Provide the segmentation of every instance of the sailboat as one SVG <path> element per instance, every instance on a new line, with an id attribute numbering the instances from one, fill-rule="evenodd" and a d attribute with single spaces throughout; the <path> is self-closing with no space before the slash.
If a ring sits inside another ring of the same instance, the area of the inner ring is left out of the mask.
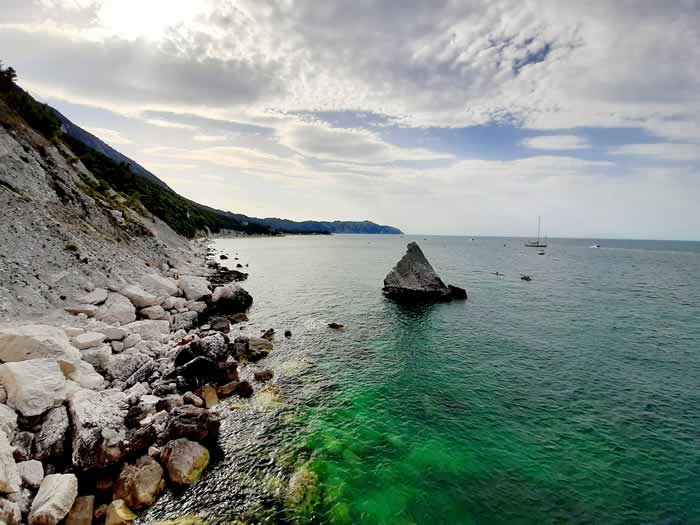
<path id="1" fill-rule="evenodd" d="M 537 241 L 530 241 L 525 243 L 525 247 L 544 248 L 548 247 L 546 241 L 542 243 L 541 234 L 541 217 L 538 217 L 538 230 Z"/>

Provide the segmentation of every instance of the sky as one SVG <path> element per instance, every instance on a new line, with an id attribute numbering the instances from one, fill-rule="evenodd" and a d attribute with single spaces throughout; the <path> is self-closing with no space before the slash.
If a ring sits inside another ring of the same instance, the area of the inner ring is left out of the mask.
<path id="1" fill-rule="evenodd" d="M 396 226 L 408 233 L 470 235 L 534 235 L 539 214 L 549 237 L 700 239 L 700 0 L 420 0 L 43 0 L 1 0 L 0 5 L 0 59 L 18 71 L 19 84 L 154 173 L 181 194 L 204 204 L 249 215 L 321 220 L 370 220 Z"/>

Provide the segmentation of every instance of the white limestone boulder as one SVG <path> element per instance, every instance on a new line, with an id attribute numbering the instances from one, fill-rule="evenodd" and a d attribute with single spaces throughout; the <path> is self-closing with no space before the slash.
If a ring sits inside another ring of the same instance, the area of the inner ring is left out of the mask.
<path id="1" fill-rule="evenodd" d="M 103 390 L 106 386 L 106 381 L 103 376 L 99 374 L 91 364 L 82 360 L 76 370 L 67 377 L 77 383 L 82 387 L 93 390 Z"/>
<path id="2" fill-rule="evenodd" d="M 138 285 L 129 285 L 121 289 L 121 294 L 127 297 L 133 305 L 139 308 L 143 308 L 158 305 L 164 300 L 157 296 L 146 291 Z"/>
<path id="3" fill-rule="evenodd" d="M 136 319 L 136 311 L 134 306 L 128 298 L 118 293 L 113 292 L 108 295 L 107 301 L 100 307 L 95 315 L 95 319 L 111 325 L 121 325 L 129 323 Z"/>
<path id="4" fill-rule="evenodd" d="M 17 413 L 11 408 L 5 404 L 0 404 L 0 431 L 4 432 L 9 440 L 11 441 L 14 437 L 17 427 Z"/>
<path id="5" fill-rule="evenodd" d="M 139 313 L 143 318 L 151 320 L 156 320 L 164 318 L 166 314 L 164 309 L 160 306 L 156 305 L 157 306 L 152 306 L 141 309 Z"/>
<path id="6" fill-rule="evenodd" d="M 72 462 L 74 467 L 83 470 L 114 464 L 122 458 L 124 451 L 124 441 L 126 437 L 126 429 L 124 421 L 127 412 L 126 394 L 117 390 L 107 390 L 99 392 L 82 388 L 69 397 L 69 412 L 72 425 Z"/>
<path id="7" fill-rule="evenodd" d="M 170 322 L 166 320 L 143 320 L 130 323 L 125 327 L 133 334 L 136 334 L 140 336 L 142 340 L 153 341 L 163 341 L 170 331 Z"/>
<path id="8" fill-rule="evenodd" d="M 39 490 L 32 503 L 28 519 L 29 525 L 35 525 L 58 524 L 68 513 L 72 507 L 78 491 L 78 482 L 75 474 L 50 474 L 44 478 L 40 486 Z"/>
<path id="9" fill-rule="evenodd" d="M 135 346 L 142 340 L 141 336 L 138 334 L 129 334 L 123 341 L 123 350 L 126 350 Z"/>
<path id="10" fill-rule="evenodd" d="M 13 455 L 13 448 L 4 432 L 0 431 L 0 493 L 14 493 L 20 491 L 21 480 Z"/>
<path id="11" fill-rule="evenodd" d="M 179 290 L 177 281 L 169 277 L 166 277 L 155 274 L 147 273 L 149 274 L 144 274 L 140 280 L 140 283 L 143 289 L 157 296 L 165 296 L 165 297 L 177 295 Z"/>
<path id="12" fill-rule="evenodd" d="M 30 460 L 17 463 L 17 470 L 24 486 L 29 488 L 36 489 L 39 487 L 44 477 L 44 469 L 42 463 L 37 460 Z"/>
<path id="13" fill-rule="evenodd" d="M 73 315 L 79 316 L 78 315 L 82 314 L 88 317 L 94 317 L 97 313 L 99 309 L 97 305 L 83 304 L 78 305 L 70 306 L 64 308 L 65 311 Z"/>
<path id="14" fill-rule="evenodd" d="M 27 361 L 3 363 L 0 367 L 0 381 L 6 388 L 8 397 L 7 404 L 25 416 L 34 416 L 39 415 L 51 408 L 62 404 L 66 395 L 64 374 L 56 361 L 52 359 L 34 359 Z"/>
<path id="15" fill-rule="evenodd" d="M 192 275 L 182 275 L 177 284 L 184 294 L 186 299 L 189 301 L 196 301 L 205 299 L 211 296 L 211 292 L 209 289 L 209 281 L 203 277 Z"/>
<path id="16" fill-rule="evenodd" d="M 129 335 L 129 331 L 122 327 L 107 326 L 103 326 L 94 329 L 94 331 L 99 332 L 105 335 L 106 340 L 111 341 L 121 341 Z"/>
<path id="17" fill-rule="evenodd" d="M 6 525 L 21 525 L 22 513 L 20 505 L 16 502 L 0 498 L 0 523 L 4 523 Z"/>
<path id="18" fill-rule="evenodd" d="M 98 347 L 91 348 L 81 351 L 83 360 L 93 366 L 98 371 L 105 371 L 109 364 L 110 359 L 112 356 L 112 350 L 111 346 L 107 344 L 104 344 Z"/>
<path id="19" fill-rule="evenodd" d="M 78 298 L 77 297 L 77 302 L 82 304 L 99 305 L 103 303 L 107 300 L 108 296 L 108 291 L 103 288 L 97 288 L 89 293 Z"/>
<path id="20" fill-rule="evenodd" d="M 74 346 L 80 350 L 86 349 L 99 346 L 101 344 L 105 341 L 106 337 L 103 333 L 99 332 L 94 332 L 85 332 L 74 337 L 72 341 Z"/>
<path id="21" fill-rule="evenodd" d="M 47 325 L 25 325 L 0 329 L 0 360 L 6 362 L 16 362 L 44 358 L 49 358 L 58 361 L 64 371 L 68 374 L 81 360 L 80 352 L 72 345 L 63 328 Z"/>

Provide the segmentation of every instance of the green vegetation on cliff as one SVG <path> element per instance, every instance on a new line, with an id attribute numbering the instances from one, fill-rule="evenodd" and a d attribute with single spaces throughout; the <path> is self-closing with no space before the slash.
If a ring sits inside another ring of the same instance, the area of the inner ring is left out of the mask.
<path id="1" fill-rule="evenodd" d="M 165 222 L 180 234 L 190 238 L 207 229 L 213 232 L 218 232 L 223 229 L 237 230 L 252 234 L 270 234 L 270 228 L 255 224 L 248 224 L 216 212 L 183 197 L 173 191 L 134 173 L 126 163 L 117 163 L 76 139 L 64 134 L 62 140 L 94 175 L 97 179 L 106 183 L 115 190 L 127 196 L 131 199 L 140 201 L 146 209 Z"/>

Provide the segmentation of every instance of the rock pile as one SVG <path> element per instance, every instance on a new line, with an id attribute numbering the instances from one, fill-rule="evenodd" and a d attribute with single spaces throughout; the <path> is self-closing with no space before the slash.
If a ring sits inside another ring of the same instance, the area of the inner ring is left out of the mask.
<path id="1" fill-rule="evenodd" d="M 412 242 L 407 245 L 407 252 L 384 279 L 383 293 L 389 298 L 401 302 L 415 303 L 420 302 L 434 302 L 458 300 L 467 300 L 467 294 L 464 289 L 450 285 L 445 285 L 426 258 L 417 243 Z"/>
<path id="2" fill-rule="evenodd" d="M 270 339 L 241 336 L 229 338 L 230 326 L 241 320 L 253 301 L 249 294 L 234 282 L 213 286 L 205 276 L 179 273 L 171 269 L 166 275 L 151 273 L 143 275 L 139 282 L 96 289 L 80 297 L 66 311 L 78 317 L 70 326 L 30 325 L 0 328 L 0 524 L 32 524 L 129 524 L 136 518 L 136 513 L 153 504 L 168 485 L 181 486 L 196 482 L 210 461 L 208 446 L 218 435 L 220 420 L 216 407 L 220 399 L 230 396 L 251 397 L 254 387 L 247 381 L 239 381 L 239 364 L 261 360 L 274 348 Z M 270 380 L 271 371 L 255 377 L 260 381 Z"/>

